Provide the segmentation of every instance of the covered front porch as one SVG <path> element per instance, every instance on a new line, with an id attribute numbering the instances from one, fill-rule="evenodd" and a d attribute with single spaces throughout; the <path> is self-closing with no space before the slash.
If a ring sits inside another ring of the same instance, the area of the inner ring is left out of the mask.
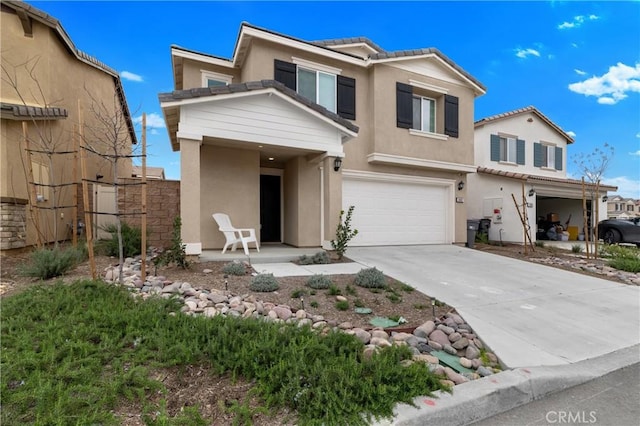
<path id="1" fill-rule="evenodd" d="M 222 248 L 225 240 L 212 217 L 213 213 L 223 212 L 229 215 L 235 228 L 255 228 L 259 243 L 282 243 L 297 247 L 326 247 L 335 229 L 341 207 L 341 173 L 335 162 L 344 156 L 343 143 L 357 136 L 358 127 L 323 108 L 311 103 L 278 82 L 259 82 L 190 90 L 161 95 L 161 102 L 175 149 L 181 150 L 181 199 L 182 237 L 188 255 L 200 255 L 203 250 Z"/>

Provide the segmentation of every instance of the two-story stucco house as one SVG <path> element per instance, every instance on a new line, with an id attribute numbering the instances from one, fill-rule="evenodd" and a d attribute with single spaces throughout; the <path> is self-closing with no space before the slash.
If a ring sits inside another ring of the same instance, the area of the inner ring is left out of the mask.
<path id="1" fill-rule="evenodd" d="M 136 144 L 136 136 L 119 75 L 116 71 L 78 49 L 57 19 L 26 3 L 19 1 L 1 1 L 2 79 L 0 94 L 1 107 L 0 168 L 0 197 L 2 212 L 1 230 L 2 234 L 1 249 L 13 249 L 34 245 L 38 240 L 44 243 L 70 238 L 73 207 L 77 206 L 82 214 L 83 205 L 82 190 L 77 190 L 81 175 L 78 159 L 80 108 L 84 110 L 83 125 L 98 132 L 105 128 L 91 109 L 100 102 L 103 106 L 101 118 L 118 117 L 119 131 L 123 146 L 122 154 L 130 154 L 132 144 Z M 110 164 L 94 154 L 87 157 L 87 177 L 93 181 L 112 182 L 114 178 Z M 131 159 L 119 159 L 119 177 L 131 177 Z M 91 194 L 97 192 L 101 185 L 89 183 L 90 189 L 89 209 L 95 208 Z M 107 147 L 95 142 L 92 148 L 102 153 Z M 35 182 L 35 188 L 27 182 Z"/>
<path id="2" fill-rule="evenodd" d="M 188 254 L 199 254 L 204 249 L 222 248 L 224 240 L 211 216 L 218 211 L 229 214 L 235 226 L 257 229 L 261 243 L 279 242 L 299 247 L 330 247 L 341 210 L 355 205 L 353 225 L 359 232 L 352 245 L 453 243 L 466 241 L 466 212 L 464 204 L 466 175 L 476 170 L 473 163 L 474 99 L 486 92 L 482 84 L 434 48 L 388 52 L 364 37 L 310 42 L 242 23 L 232 58 L 226 59 L 173 46 L 171 52 L 175 91 L 159 95 L 173 149 L 181 151 L 181 194 L 182 234 Z"/>
<path id="3" fill-rule="evenodd" d="M 607 205 L 607 215 L 609 219 L 631 219 L 640 216 L 640 200 L 629 198 L 625 198 L 619 195 L 608 196 Z"/>
<path id="4" fill-rule="evenodd" d="M 584 232 L 583 186 L 581 181 L 567 178 L 567 166 L 568 148 L 575 140 L 532 105 L 524 108 L 481 119 L 475 122 L 475 160 L 479 172 L 468 176 L 469 186 L 466 204 L 469 218 L 487 219 L 489 240 L 521 243 L 525 241 L 523 221 L 525 211 L 532 241 L 551 238 L 547 235 L 548 228 L 559 225 L 575 240 Z M 588 222 L 591 229 L 597 222 L 595 215 L 596 209 L 601 219 L 606 218 L 606 191 L 615 191 L 616 187 L 600 185 L 597 193 L 595 186 L 586 182 L 584 189 Z"/>

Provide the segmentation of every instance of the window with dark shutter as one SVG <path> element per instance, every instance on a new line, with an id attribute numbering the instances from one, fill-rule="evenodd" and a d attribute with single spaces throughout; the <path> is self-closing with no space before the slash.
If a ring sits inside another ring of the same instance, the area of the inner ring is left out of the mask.
<path id="1" fill-rule="evenodd" d="M 524 165 L 525 163 L 525 141 L 523 140 L 517 139 L 516 144 L 516 164 L 520 165 Z"/>
<path id="2" fill-rule="evenodd" d="M 542 167 L 543 165 L 544 157 L 543 150 L 544 148 L 541 143 L 534 143 L 534 166 L 537 167 Z"/>
<path id="3" fill-rule="evenodd" d="M 274 63 L 275 65 L 274 75 L 274 79 L 282 83 L 287 87 L 295 91 L 296 91 L 296 66 L 295 64 L 275 59 Z"/>
<path id="4" fill-rule="evenodd" d="M 458 138 L 459 134 L 458 132 L 459 128 L 459 102 L 458 97 L 453 96 L 449 95 L 445 95 L 445 129 L 444 133 L 449 136 L 456 138 Z"/>
<path id="5" fill-rule="evenodd" d="M 413 91 L 411 86 L 403 83 L 397 82 L 396 85 L 396 95 L 397 117 L 397 127 L 409 129 L 413 126 Z"/>
<path id="6" fill-rule="evenodd" d="M 558 170 L 562 170 L 563 168 L 563 152 L 562 148 L 558 147 L 555 147 L 555 169 Z"/>
<path id="7" fill-rule="evenodd" d="M 500 161 L 500 137 L 497 135 L 492 134 L 491 136 L 490 134 L 490 157 L 491 161 L 496 161 L 496 162 Z"/>
<path id="8" fill-rule="evenodd" d="M 356 102 L 355 83 L 355 79 L 338 75 L 337 78 L 337 114 L 346 119 L 355 120 L 356 118 Z"/>

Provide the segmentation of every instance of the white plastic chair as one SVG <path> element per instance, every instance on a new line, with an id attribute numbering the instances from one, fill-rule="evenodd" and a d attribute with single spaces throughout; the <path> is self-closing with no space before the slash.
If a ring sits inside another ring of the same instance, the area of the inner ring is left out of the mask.
<path id="1" fill-rule="evenodd" d="M 225 235 L 226 242 L 221 254 L 224 254 L 229 246 L 232 245 L 231 251 L 235 251 L 239 242 L 243 247 L 245 255 L 249 255 L 248 243 L 253 242 L 255 243 L 257 251 L 259 252 L 259 245 L 255 233 L 255 229 L 251 228 L 234 228 L 231 223 L 229 216 L 223 213 L 217 213 L 212 215 L 214 219 L 217 223 L 220 231 Z"/>

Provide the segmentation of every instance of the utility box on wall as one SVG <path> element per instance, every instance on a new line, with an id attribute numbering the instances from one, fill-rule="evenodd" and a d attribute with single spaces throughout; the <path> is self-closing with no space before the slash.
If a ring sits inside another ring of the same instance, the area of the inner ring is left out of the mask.
<path id="1" fill-rule="evenodd" d="M 486 218 L 490 218 L 494 224 L 498 224 L 502 223 L 503 199 L 501 198 L 485 198 L 483 201 L 483 216 Z"/>

